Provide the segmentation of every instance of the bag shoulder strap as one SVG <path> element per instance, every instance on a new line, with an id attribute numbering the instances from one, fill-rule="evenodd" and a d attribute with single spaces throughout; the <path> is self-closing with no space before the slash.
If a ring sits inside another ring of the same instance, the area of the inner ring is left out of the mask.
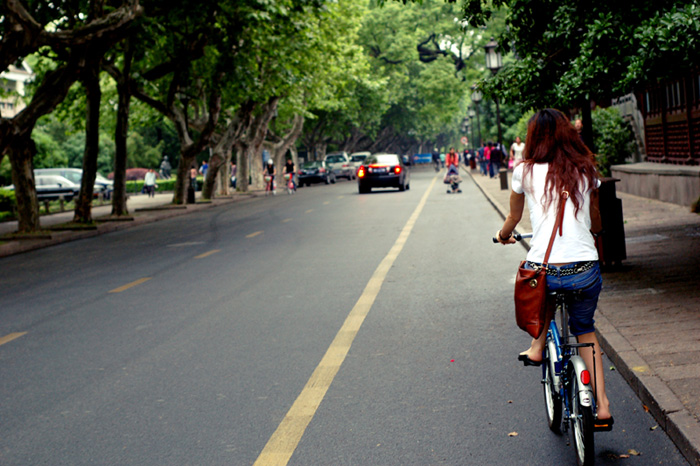
<path id="1" fill-rule="evenodd" d="M 563 223 L 564 210 L 566 202 L 570 194 L 566 191 L 563 191 L 560 197 L 560 201 L 559 205 L 556 219 L 550 239 L 545 255 L 543 263 L 543 267 L 546 269 L 554 240 L 556 236 L 557 229 L 560 229 L 559 234 L 562 235 L 563 233 Z"/>

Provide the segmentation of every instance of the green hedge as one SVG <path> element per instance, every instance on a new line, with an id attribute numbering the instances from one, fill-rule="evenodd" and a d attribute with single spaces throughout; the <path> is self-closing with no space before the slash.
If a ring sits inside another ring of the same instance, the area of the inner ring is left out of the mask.
<path id="1" fill-rule="evenodd" d="M 4 189 L 0 189 L 0 212 L 12 212 L 16 205 L 16 201 L 15 192 L 12 190 Z"/>
<path id="2" fill-rule="evenodd" d="M 157 180 L 156 183 L 157 187 L 155 192 L 164 192 L 173 191 L 175 187 L 176 179 L 172 178 L 167 180 Z M 126 189 L 127 193 L 139 193 L 143 190 L 144 180 L 136 180 L 134 181 L 126 181 Z"/>

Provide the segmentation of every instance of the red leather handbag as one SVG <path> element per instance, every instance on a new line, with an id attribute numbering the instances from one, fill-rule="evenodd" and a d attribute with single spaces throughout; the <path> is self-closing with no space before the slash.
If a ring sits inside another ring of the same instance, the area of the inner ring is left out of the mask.
<path id="1" fill-rule="evenodd" d="M 521 262 L 516 275 L 514 295 L 516 324 L 534 338 L 538 338 L 548 323 L 546 308 L 546 270 L 553 243 L 558 229 L 561 236 L 562 232 L 562 223 L 565 204 L 569 194 L 566 190 L 562 194 L 555 223 L 542 266 L 536 269 L 525 268 L 526 261 Z"/>

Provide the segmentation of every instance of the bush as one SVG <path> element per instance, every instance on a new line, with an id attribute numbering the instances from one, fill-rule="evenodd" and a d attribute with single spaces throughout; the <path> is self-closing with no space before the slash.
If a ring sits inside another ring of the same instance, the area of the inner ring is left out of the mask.
<path id="1" fill-rule="evenodd" d="M 598 108 L 592 112 L 594 142 L 597 152 L 596 158 L 598 163 L 599 169 L 602 176 L 610 176 L 610 166 L 625 163 L 626 159 L 634 153 L 635 149 L 634 135 L 629 123 L 624 120 L 617 109 L 611 107 L 606 109 Z"/>
<path id="2" fill-rule="evenodd" d="M 156 181 L 157 189 L 156 187 L 156 192 L 164 192 L 173 191 L 175 187 L 176 179 L 174 176 L 173 178 L 166 180 L 160 179 Z M 137 180 L 133 181 L 126 181 L 126 189 L 127 193 L 138 193 L 142 192 L 144 181 L 142 180 Z"/>
<path id="3" fill-rule="evenodd" d="M 13 212 L 15 208 L 16 204 L 16 199 L 15 194 L 13 190 L 4 189 L 0 189 L 0 212 Z"/>

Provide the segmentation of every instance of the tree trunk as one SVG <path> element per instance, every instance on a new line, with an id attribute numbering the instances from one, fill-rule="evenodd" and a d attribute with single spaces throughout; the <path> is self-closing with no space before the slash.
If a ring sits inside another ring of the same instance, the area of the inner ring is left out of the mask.
<path id="1" fill-rule="evenodd" d="M 18 217 L 18 232 L 23 233 L 36 231 L 40 229 L 39 210 L 33 172 L 33 158 L 36 152 L 36 147 L 30 136 L 16 137 L 10 148 L 9 158 L 11 163 L 13 184 L 14 183 Z"/>
<path id="2" fill-rule="evenodd" d="M 126 49 L 124 53 L 124 62 L 122 71 L 118 77 L 114 77 L 117 82 L 118 98 L 118 104 L 115 137 L 114 184 L 114 189 L 112 195 L 112 215 L 119 216 L 128 215 L 126 196 L 126 172 L 128 156 L 127 147 L 127 143 L 131 95 L 129 82 L 133 57 L 133 48 L 131 39 L 127 39 L 126 44 Z"/>
<path id="3" fill-rule="evenodd" d="M 589 100 L 585 98 L 581 100 L 582 124 L 583 124 L 582 133 L 582 137 L 583 141 L 590 150 L 594 153 L 596 152 L 593 138 L 591 105 Z"/>
<path id="4" fill-rule="evenodd" d="M 73 221 L 79 223 L 92 223 L 91 207 L 97 168 L 97 162 L 99 151 L 99 135 L 101 92 L 99 80 L 100 68 L 99 59 L 88 67 L 83 83 L 86 91 L 87 104 L 86 119 L 86 140 L 83 161 L 83 172 L 79 197 L 76 203 Z"/>
<path id="5" fill-rule="evenodd" d="M 243 146 L 237 143 L 235 147 L 237 162 L 237 190 L 244 192 L 248 192 L 249 186 L 249 182 L 250 172 L 248 168 L 248 160 L 246 157 Z"/>

